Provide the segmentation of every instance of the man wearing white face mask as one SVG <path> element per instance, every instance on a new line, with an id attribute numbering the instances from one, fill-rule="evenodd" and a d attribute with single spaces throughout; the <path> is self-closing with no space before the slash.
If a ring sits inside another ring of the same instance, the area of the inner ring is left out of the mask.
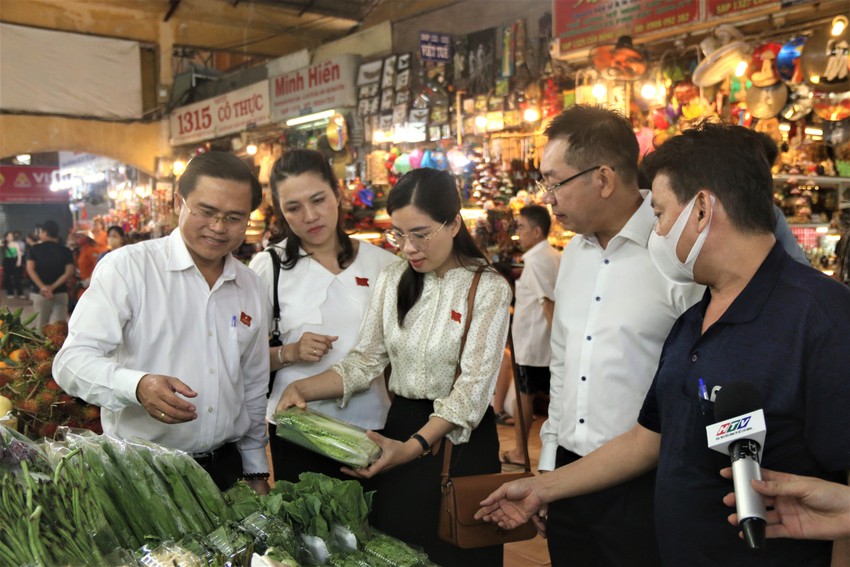
<path id="1" fill-rule="evenodd" d="M 705 427 L 716 421 L 708 392 L 734 381 L 748 381 L 759 389 L 768 430 L 761 463 L 765 468 L 846 483 L 850 460 L 850 369 L 845 361 L 850 331 L 850 290 L 816 270 L 793 261 L 775 240 L 771 176 L 756 136 L 743 127 L 705 124 L 668 141 L 643 161 L 644 171 L 653 182 L 652 204 L 658 222 L 648 248 L 659 270 L 672 281 L 695 281 L 708 286 L 704 298 L 678 319 L 665 342 L 657 372 L 633 428 L 575 463 L 533 480 L 507 484 L 486 499 L 479 515 L 508 529 L 555 499 L 580 495 L 621 483 L 657 466 L 656 527 L 663 565 L 677 566 L 844 566 L 850 564 L 850 539 L 831 542 L 772 540 L 756 555 L 739 539 L 736 528 L 729 529 L 721 500 L 732 484 L 718 475 L 718 469 L 728 466 L 728 457 L 707 448 Z"/>

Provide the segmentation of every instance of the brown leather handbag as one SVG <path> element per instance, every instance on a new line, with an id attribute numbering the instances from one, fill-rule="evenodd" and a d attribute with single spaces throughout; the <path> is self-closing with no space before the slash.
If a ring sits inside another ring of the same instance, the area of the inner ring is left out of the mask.
<path id="1" fill-rule="evenodd" d="M 475 519 L 474 515 L 480 508 L 480 502 L 503 484 L 511 481 L 534 476 L 531 471 L 527 443 L 527 437 L 519 392 L 517 365 L 512 355 L 512 366 L 517 396 L 518 411 L 522 433 L 523 450 L 525 458 L 525 468 L 524 472 L 508 473 L 496 473 L 454 477 L 450 475 L 450 464 L 453 444 L 446 439 L 441 477 L 441 503 L 438 530 L 438 535 L 442 540 L 461 548 L 473 548 L 497 545 L 531 539 L 537 534 L 536 529 L 530 521 L 514 529 L 505 530 L 493 523 Z M 462 338 L 460 351 L 462 355 L 471 321 L 476 290 L 483 270 L 479 269 L 474 278 L 469 292 L 466 322 Z M 511 353 L 514 352 L 512 337 L 509 329 L 508 338 Z M 459 361 L 455 381 L 460 374 L 460 359 Z"/>

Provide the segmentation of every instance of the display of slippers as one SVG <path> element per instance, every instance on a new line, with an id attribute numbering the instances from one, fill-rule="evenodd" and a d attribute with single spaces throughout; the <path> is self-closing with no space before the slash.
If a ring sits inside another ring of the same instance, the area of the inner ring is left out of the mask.
<path id="1" fill-rule="evenodd" d="M 514 426 L 514 419 L 508 414 L 504 412 L 496 413 L 496 420 L 497 424 L 501 425 Z"/>

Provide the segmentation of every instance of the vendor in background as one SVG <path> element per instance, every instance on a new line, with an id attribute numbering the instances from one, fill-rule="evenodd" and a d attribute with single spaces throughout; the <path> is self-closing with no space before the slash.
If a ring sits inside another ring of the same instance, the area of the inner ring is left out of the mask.
<path id="1" fill-rule="evenodd" d="M 107 249 L 100 253 L 97 258 L 98 262 L 110 252 L 119 248 L 125 244 L 125 233 L 122 227 L 116 225 L 112 225 L 107 229 L 106 234 Z"/>
<path id="2" fill-rule="evenodd" d="M 339 186 L 327 160 L 321 153 L 312 150 L 295 149 L 287 152 L 273 166 L 270 181 L 276 218 L 283 219 L 281 230 L 265 253 L 256 254 L 250 264 L 263 284 L 268 321 L 272 322 L 274 267 L 271 254 L 279 256 L 281 265 L 277 290 L 280 309 L 280 329 L 284 346 L 269 348 L 270 367 L 276 374 L 267 409 L 267 417 L 271 418 L 284 388 L 296 380 L 320 373 L 341 360 L 353 347 L 380 271 L 389 264 L 399 260 L 396 256 L 372 244 L 349 238 L 342 228 Z M 275 425 L 270 425 L 270 444 L 274 479 L 296 482 L 300 473 L 310 471 L 340 478 L 351 478 L 341 473 L 339 463 L 278 437 Z M 369 389 L 354 396 L 344 410 L 332 401 L 317 401 L 310 404 L 313 409 L 365 429 L 379 430 L 383 428 L 390 403 L 384 379 L 373 380 Z"/>
<path id="3" fill-rule="evenodd" d="M 77 247 L 76 254 L 76 261 L 78 284 L 76 296 L 77 300 L 81 296 L 89 285 L 96 264 L 100 256 L 107 248 L 98 244 L 92 231 L 79 230 L 74 234 Z"/>
<path id="4" fill-rule="evenodd" d="M 375 493 L 371 523 L 378 529 L 411 544 L 422 547 L 434 563 L 444 566 L 501 566 L 503 558 L 502 545 L 464 550 L 441 541 L 437 534 L 441 495 L 440 478 L 446 437 L 457 447 L 452 456 L 452 476 L 500 472 L 499 443 L 493 410 L 489 407 L 508 331 L 511 290 L 506 280 L 491 266 L 472 239 L 460 215 L 461 199 L 451 174 L 422 167 L 403 175 L 388 195 L 387 209 L 393 227 L 385 233 L 388 242 L 402 251 L 408 261 L 391 264 L 377 277 L 369 308 L 359 332 L 357 344 L 343 360 L 322 373 L 290 384 L 281 395 L 278 409 L 307 406 L 307 402 L 334 398 L 344 407 L 355 393 L 368 389 L 387 364 L 393 365 L 388 387 L 394 395 L 383 433 L 368 432 L 368 436 L 382 447 L 382 456 L 372 465 L 360 470 L 342 469 L 355 477 L 374 478 Z M 473 314 L 468 312 L 468 298 L 475 271 L 485 265 L 475 297 Z M 468 316 L 472 316 L 465 346 L 460 350 L 464 327 Z"/>
<path id="5" fill-rule="evenodd" d="M 104 231 L 104 222 L 102 218 L 98 216 L 92 220 L 92 227 L 91 229 L 92 237 L 100 248 L 105 251 L 108 247 L 108 241 L 109 231 Z"/>

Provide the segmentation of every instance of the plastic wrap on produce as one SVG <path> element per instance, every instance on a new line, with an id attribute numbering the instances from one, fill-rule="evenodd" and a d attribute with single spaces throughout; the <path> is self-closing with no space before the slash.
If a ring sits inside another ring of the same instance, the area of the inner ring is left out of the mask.
<path id="1" fill-rule="evenodd" d="M 19 471 L 21 461 L 26 461 L 31 469 L 40 469 L 47 464 L 46 456 L 37 444 L 25 436 L 10 428 L 0 425 L 0 472 L 5 472 Z"/>
<path id="2" fill-rule="evenodd" d="M 354 468 L 365 468 L 380 458 L 381 450 L 377 444 L 366 436 L 365 430 L 313 410 L 294 407 L 275 413 L 272 419 L 277 426 L 277 435 L 293 443 Z"/>
<path id="3" fill-rule="evenodd" d="M 137 560 L 140 565 L 147 567 L 173 567 L 177 565 L 181 567 L 206 567 L 207 564 L 199 557 L 190 551 L 175 543 L 171 542 L 166 542 L 158 545 L 151 549 L 144 548 Z"/>
<path id="4" fill-rule="evenodd" d="M 373 537 L 363 547 L 364 552 L 380 561 L 375 564 L 390 567 L 430 567 L 434 565 L 425 553 L 417 550 L 403 542 L 390 536 L 373 530 Z"/>

